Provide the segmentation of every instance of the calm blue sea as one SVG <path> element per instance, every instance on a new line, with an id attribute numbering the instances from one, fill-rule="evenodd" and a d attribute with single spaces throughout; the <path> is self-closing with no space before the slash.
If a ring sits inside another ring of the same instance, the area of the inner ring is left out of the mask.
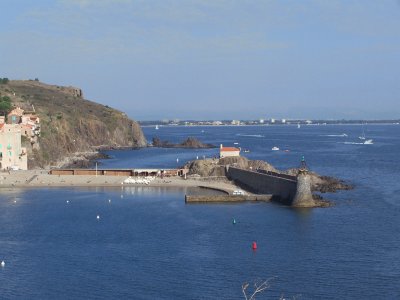
<path id="1" fill-rule="evenodd" d="M 251 151 L 245 155 L 251 159 L 263 159 L 282 169 L 298 166 L 301 156 L 305 155 L 309 167 L 316 172 L 349 180 L 357 186 L 354 190 L 325 195 L 337 204 L 332 208 L 297 210 L 270 203 L 219 205 L 185 205 L 184 196 L 187 191 L 178 189 L 134 187 L 126 188 L 0 189 L 0 257 L 6 264 L 0 271 L 0 299 L 244 299 L 241 290 L 241 283 L 274 277 L 271 287 L 256 299 L 278 299 L 281 294 L 299 299 L 400 299 L 400 125 L 364 125 L 366 137 L 374 140 L 374 145 L 358 145 L 358 137 L 362 132 L 362 126 L 331 126 L 276 126 L 250 127 L 162 127 L 158 130 L 149 127 L 144 130 L 149 141 L 154 136 L 178 143 L 188 136 L 194 136 L 207 143 L 241 146 Z M 202 150 L 158 149 L 149 148 L 135 151 L 114 151 L 109 153 L 114 158 L 103 161 L 103 166 L 127 168 L 154 167 L 166 168 L 181 165 L 187 160 L 217 155 L 217 149 Z M 258 250 L 253 251 L 250 244 L 257 241 Z M 270 151 L 275 146 L 288 151 Z M 231 224 L 234 217 L 237 225 Z"/>

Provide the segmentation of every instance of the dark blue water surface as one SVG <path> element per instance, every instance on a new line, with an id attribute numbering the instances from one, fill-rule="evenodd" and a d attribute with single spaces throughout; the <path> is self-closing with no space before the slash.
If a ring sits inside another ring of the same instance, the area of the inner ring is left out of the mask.
<path id="1" fill-rule="evenodd" d="M 194 136 L 208 143 L 230 145 L 236 143 L 252 152 L 244 154 L 251 159 L 263 159 L 282 169 L 298 166 L 302 154 L 313 171 L 349 180 L 356 185 L 355 190 L 325 195 L 337 205 L 323 209 L 297 210 L 270 203 L 222 205 L 184 205 L 184 189 L 134 187 L 130 188 L 4 189 L 0 191 L 0 260 L 6 261 L 6 266 L 0 269 L 0 298 L 8 299 L 242 299 L 241 283 L 274 277 L 271 287 L 256 299 L 278 299 L 282 292 L 287 297 L 302 295 L 297 299 L 400 299 L 400 125 L 365 125 L 366 136 L 375 140 L 373 145 L 344 144 L 358 141 L 362 126 L 304 126 L 299 129 L 293 126 L 235 127 L 178 127 L 144 128 L 148 140 L 155 136 L 178 143 L 188 136 Z M 187 160 L 217 155 L 218 149 L 203 150 L 159 149 L 152 148 L 133 151 L 112 151 L 113 159 L 103 161 L 103 167 L 155 167 L 166 168 L 179 166 Z M 251 251 L 251 241 L 257 241 L 258 251 Z M 270 151 L 275 146 L 291 151 Z M 346 133 L 348 137 L 332 136 Z M 231 224 L 234 217 L 237 225 Z"/>

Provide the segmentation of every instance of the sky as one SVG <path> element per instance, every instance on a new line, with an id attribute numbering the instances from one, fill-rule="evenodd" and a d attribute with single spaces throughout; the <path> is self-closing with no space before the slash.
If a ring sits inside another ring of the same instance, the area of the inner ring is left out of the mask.
<path id="1" fill-rule="evenodd" d="M 400 119 L 400 0 L 52 0 L 0 0 L 0 76 L 12 79 L 38 79 L 46 83 L 81 87 L 86 98 L 124 111 L 135 120 L 177 119 L 254 119 L 262 118 L 347 119 Z"/>

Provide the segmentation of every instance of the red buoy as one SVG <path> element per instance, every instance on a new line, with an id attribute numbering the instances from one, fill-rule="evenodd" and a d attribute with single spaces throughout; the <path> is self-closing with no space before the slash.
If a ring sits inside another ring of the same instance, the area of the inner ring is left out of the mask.
<path id="1" fill-rule="evenodd" d="M 257 249 L 257 244 L 254 240 L 252 244 L 252 249 L 255 250 Z"/>

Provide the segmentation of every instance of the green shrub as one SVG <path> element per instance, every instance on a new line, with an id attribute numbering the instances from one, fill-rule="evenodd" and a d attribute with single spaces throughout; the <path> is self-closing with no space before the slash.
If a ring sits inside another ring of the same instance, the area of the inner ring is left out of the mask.
<path id="1" fill-rule="evenodd" d="M 0 112 L 6 114 L 10 111 L 11 111 L 12 106 L 11 103 L 11 99 L 7 96 L 2 96 L 4 97 L 0 97 Z"/>

